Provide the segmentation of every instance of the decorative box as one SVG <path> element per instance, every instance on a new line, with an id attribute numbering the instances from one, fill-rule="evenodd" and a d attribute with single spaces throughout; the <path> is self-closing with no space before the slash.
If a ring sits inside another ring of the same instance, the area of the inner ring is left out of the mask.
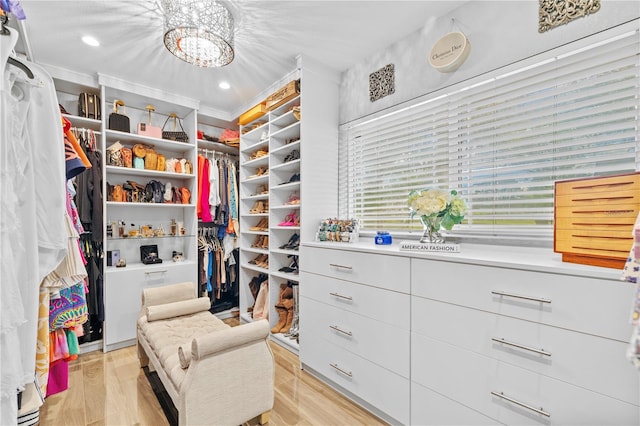
<path id="1" fill-rule="evenodd" d="M 265 102 L 261 102 L 242 114 L 240 116 L 238 120 L 238 125 L 245 125 L 263 116 L 267 111 L 266 107 Z"/>
<path id="2" fill-rule="evenodd" d="M 300 79 L 292 81 L 266 98 L 266 109 L 270 111 L 280 106 L 290 100 L 296 97 L 300 92 Z"/>
<path id="3" fill-rule="evenodd" d="M 622 269 L 633 243 L 633 227 L 640 208 L 640 173 L 555 182 L 554 230 L 554 251 L 562 254 L 562 260 L 566 262 L 584 264 Z"/>

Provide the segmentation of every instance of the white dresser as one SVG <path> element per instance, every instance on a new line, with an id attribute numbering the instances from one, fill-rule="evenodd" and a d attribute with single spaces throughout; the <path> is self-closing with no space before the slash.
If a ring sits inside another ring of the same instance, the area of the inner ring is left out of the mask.
<path id="1" fill-rule="evenodd" d="M 300 279 L 301 311 L 300 357 L 302 365 L 391 423 L 426 425 L 492 424 L 575 425 L 640 425 L 640 374 L 624 357 L 631 331 L 629 317 L 635 286 L 618 280 L 618 270 L 562 263 L 549 249 L 490 248 L 463 244 L 461 254 L 427 254 L 399 251 L 396 246 L 379 247 L 367 242 L 356 244 L 309 243 L 302 247 L 308 257 Z"/>
<path id="2" fill-rule="evenodd" d="M 327 379 L 340 390 L 355 396 L 357 401 L 376 413 L 406 424 L 410 422 L 410 258 L 399 257 L 307 247 L 303 250 L 305 257 L 300 277 L 300 359 L 303 365 Z"/>

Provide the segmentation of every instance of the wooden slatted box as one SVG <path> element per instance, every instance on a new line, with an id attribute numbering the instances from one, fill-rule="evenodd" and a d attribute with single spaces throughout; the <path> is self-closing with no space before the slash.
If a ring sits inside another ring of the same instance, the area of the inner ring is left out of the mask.
<path id="1" fill-rule="evenodd" d="M 622 269 L 633 243 L 632 231 L 640 208 L 640 172 L 622 175 L 555 182 L 554 227 L 554 251 L 562 254 L 563 261 L 567 262 L 600 266 Z"/>

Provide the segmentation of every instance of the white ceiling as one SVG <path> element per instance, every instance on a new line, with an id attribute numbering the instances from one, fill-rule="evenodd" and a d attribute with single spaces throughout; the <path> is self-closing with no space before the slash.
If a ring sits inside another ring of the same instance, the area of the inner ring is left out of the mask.
<path id="1" fill-rule="evenodd" d="M 122 1 L 75 0 L 68 1 L 21 0 L 27 18 L 25 26 L 34 61 L 93 75 L 98 72 L 197 99 L 208 108 L 235 117 L 249 107 L 251 102 L 266 88 L 295 69 L 297 54 L 307 55 L 341 72 L 424 26 L 428 20 L 448 14 L 466 1 L 253 1 L 237 0 L 228 2 L 236 21 L 234 61 L 226 67 L 206 69 L 187 64 L 171 55 L 162 44 L 163 20 L 154 0 Z M 102 45 L 93 49 L 80 41 L 83 35 L 93 35 Z M 231 90 L 221 90 L 217 85 L 223 80 L 231 83 Z"/>

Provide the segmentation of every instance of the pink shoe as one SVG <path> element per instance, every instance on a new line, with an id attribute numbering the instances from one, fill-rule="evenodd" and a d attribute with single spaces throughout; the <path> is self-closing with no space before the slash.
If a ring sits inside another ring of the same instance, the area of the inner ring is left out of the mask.
<path id="1" fill-rule="evenodd" d="M 296 212 L 292 212 L 286 216 L 284 221 L 278 224 L 278 226 L 299 226 L 300 222 Z"/>

